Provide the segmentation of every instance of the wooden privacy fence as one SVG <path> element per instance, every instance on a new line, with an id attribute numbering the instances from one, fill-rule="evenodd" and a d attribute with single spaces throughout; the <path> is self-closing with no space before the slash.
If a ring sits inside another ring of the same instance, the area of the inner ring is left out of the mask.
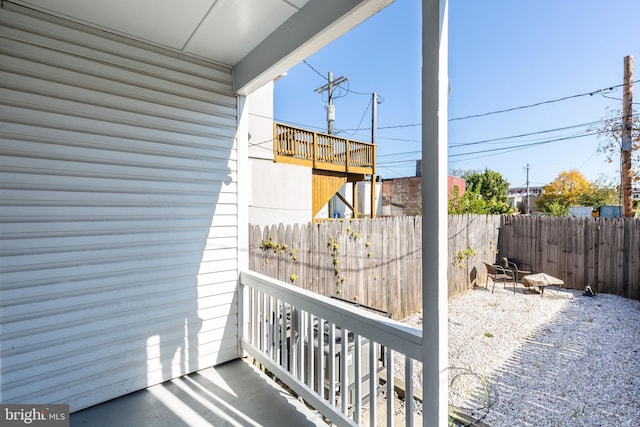
<path id="1" fill-rule="evenodd" d="M 609 293 L 633 299 L 640 300 L 640 220 L 619 218 L 563 218 L 512 216 L 503 216 L 501 220 L 500 243 L 500 255 L 516 258 L 532 265 L 534 271 L 543 272 L 562 279 L 566 288 L 583 289 L 589 284 L 596 292 Z"/>
<path id="2" fill-rule="evenodd" d="M 408 317 L 421 309 L 421 217 L 393 217 L 364 220 L 319 222 L 315 224 L 269 227 L 250 226 L 249 249 L 250 269 L 326 296 L 334 296 L 390 313 L 397 319 Z"/>
<path id="3" fill-rule="evenodd" d="M 326 296 L 334 296 L 391 313 L 396 320 L 408 317 L 421 309 L 422 271 L 422 239 L 421 216 L 321 222 L 314 224 L 266 227 L 250 226 L 249 249 L 250 269 Z M 598 292 L 609 293 L 640 300 L 640 221 L 625 219 L 559 218 L 515 216 L 454 215 L 448 218 L 448 294 L 450 298 L 477 286 L 484 286 L 487 276 L 483 262 L 497 262 L 504 256 L 517 259 L 532 265 L 533 270 L 546 273 L 564 280 L 566 288 L 583 289 L 588 283 Z"/>

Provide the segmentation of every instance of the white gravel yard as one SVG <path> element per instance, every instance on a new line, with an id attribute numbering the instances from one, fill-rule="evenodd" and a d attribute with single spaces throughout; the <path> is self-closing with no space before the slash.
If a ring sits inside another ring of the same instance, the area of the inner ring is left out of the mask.
<path id="1" fill-rule="evenodd" d="M 494 294 L 481 287 L 449 300 L 449 403 L 458 407 L 465 413 L 492 426 L 640 426 L 640 302 L 606 294 L 599 294 L 595 297 L 582 296 L 582 291 L 548 288 L 542 296 L 520 286 L 515 295 L 512 289 L 496 286 Z M 414 387 L 421 389 L 421 367 L 417 366 L 414 373 Z M 421 316 L 417 315 L 406 321 L 418 328 L 421 324 Z"/>

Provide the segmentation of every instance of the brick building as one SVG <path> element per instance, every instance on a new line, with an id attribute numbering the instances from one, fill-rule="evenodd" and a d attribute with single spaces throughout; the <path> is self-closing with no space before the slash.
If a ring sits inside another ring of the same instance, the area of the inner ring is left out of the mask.
<path id="1" fill-rule="evenodd" d="M 421 188 L 422 180 L 421 176 L 416 176 L 383 180 L 382 186 L 382 207 L 381 216 L 408 216 L 420 214 L 421 210 Z M 458 187 L 460 195 L 464 194 L 466 187 L 466 182 L 464 179 L 452 176 L 448 176 L 448 192 L 450 195 L 454 188 Z"/>

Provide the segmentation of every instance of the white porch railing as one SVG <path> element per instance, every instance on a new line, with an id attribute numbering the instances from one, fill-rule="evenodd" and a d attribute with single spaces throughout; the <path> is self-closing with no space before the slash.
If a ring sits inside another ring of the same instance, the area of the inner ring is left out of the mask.
<path id="1" fill-rule="evenodd" d="M 393 426 L 394 408 L 394 352 L 405 355 L 405 426 L 413 426 L 413 388 L 412 371 L 413 361 L 421 359 L 421 331 L 398 322 L 339 301 L 318 295 L 254 272 L 240 272 L 241 296 L 242 348 L 330 421 L 339 426 L 357 426 L 363 422 L 363 404 L 368 405 L 369 426 L 378 425 L 378 406 L 382 387 L 386 387 L 386 418 L 386 426 Z M 386 371 L 386 386 L 380 386 L 380 375 Z"/>

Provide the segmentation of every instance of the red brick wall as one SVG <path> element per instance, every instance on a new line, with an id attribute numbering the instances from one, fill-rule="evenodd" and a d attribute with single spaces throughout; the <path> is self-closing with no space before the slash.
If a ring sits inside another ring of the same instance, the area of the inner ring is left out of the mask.
<path id="1" fill-rule="evenodd" d="M 448 175 L 448 194 L 451 194 L 451 191 L 457 186 L 459 189 L 459 194 L 461 195 L 465 193 L 466 187 L 466 182 L 464 179 L 457 177 Z"/>
<path id="2" fill-rule="evenodd" d="M 379 215 L 388 216 L 412 216 L 420 213 L 421 207 L 421 190 L 422 178 L 417 176 L 416 177 L 396 178 L 383 181 L 382 188 L 382 211 Z M 451 192 L 455 186 L 458 186 L 460 194 L 464 194 L 466 187 L 466 180 L 449 175 L 448 180 L 448 191 Z"/>
<path id="3" fill-rule="evenodd" d="M 416 215 L 420 212 L 421 182 L 422 177 L 409 177 L 407 178 L 399 178 L 383 181 L 383 200 L 382 215 L 397 216 Z"/>

